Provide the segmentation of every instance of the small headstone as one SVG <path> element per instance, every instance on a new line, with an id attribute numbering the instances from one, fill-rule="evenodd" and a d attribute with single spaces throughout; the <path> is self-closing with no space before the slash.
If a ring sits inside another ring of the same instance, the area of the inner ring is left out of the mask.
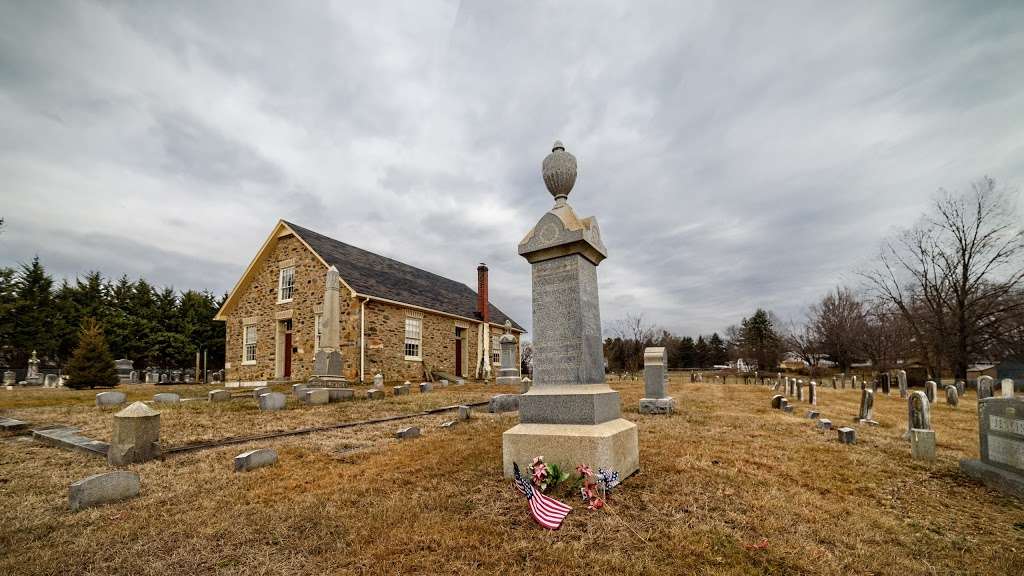
<path id="1" fill-rule="evenodd" d="M 446 387 L 449 385 L 449 381 L 446 379 L 441 379 L 439 382 L 442 387 Z"/>
<path id="2" fill-rule="evenodd" d="M 458 420 L 469 420 L 471 417 L 471 407 L 467 405 L 460 405 L 458 409 Z"/>
<path id="3" fill-rule="evenodd" d="M 1001 396 L 1004 398 L 1014 398 L 1014 380 L 1007 378 L 1001 380 Z"/>
<path id="4" fill-rule="evenodd" d="M 147 406 L 142 402 L 136 402 L 114 415 L 113 430 L 107 455 L 108 463 L 113 466 L 145 462 L 159 456 L 160 452 L 159 438 L 160 434 L 160 413 Z"/>
<path id="5" fill-rule="evenodd" d="M 966 383 L 962 380 L 958 380 L 956 383 L 956 388 L 959 396 L 962 397 L 965 395 L 966 389 Z"/>
<path id="6" fill-rule="evenodd" d="M 947 404 L 953 407 L 958 407 L 959 395 L 958 390 L 956 386 L 949 386 L 946 390 L 946 394 Z"/>
<path id="7" fill-rule="evenodd" d="M 831 379 L 832 387 L 834 389 L 838 389 L 838 386 L 837 377 L 833 376 Z"/>
<path id="8" fill-rule="evenodd" d="M 208 402 L 222 402 L 231 400 L 231 393 L 227 390 L 219 389 L 217 390 L 212 390 L 208 392 Z"/>
<path id="9" fill-rule="evenodd" d="M 808 385 L 808 389 L 807 400 L 808 404 L 813 405 L 817 405 L 817 393 L 816 395 L 817 382 L 811 381 Z"/>
<path id="10" fill-rule="evenodd" d="M 977 386 L 977 399 L 980 400 L 992 397 L 992 392 L 994 379 L 986 374 L 978 378 L 976 386 Z"/>
<path id="11" fill-rule="evenodd" d="M 855 443 L 856 438 L 856 434 L 855 429 L 848 427 L 842 427 L 837 430 L 837 436 L 840 443 L 846 444 L 850 444 Z"/>
<path id="12" fill-rule="evenodd" d="M 408 389 L 403 385 L 399 386 L 393 386 L 393 396 L 399 396 L 404 395 L 408 393 Z"/>
<path id="13" fill-rule="evenodd" d="M 383 390 L 384 382 L 384 378 L 382 374 L 378 373 L 373 376 L 373 389 Z"/>
<path id="14" fill-rule="evenodd" d="M 489 400 L 488 411 L 492 413 L 499 413 L 519 410 L 519 404 L 520 396 L 513 394 L 500 394 L 494 396 Z"/>
<path id="15" fill-rule="evenodd" d="M 3 384 L 7 386 L 12 386 L 16 384 L 16 376 L 15 372 L 8 370 L 3 373 Z"/>
<path id="16" fill-rule="evenodd" d="M 807 412 L 807 418 L 810 419 L 818 419 L 820 415 L 821 414 L 817 411 L 812 410 Z"/>
<path id="17" fill-rule="evenodd" d="M 802 380 L 796 380 L 796 398 L 798 402 L 803 400 L 803 386 L 804 384 Z"/>
<path id="18" fill-rule="evenodd" d="M 120 405 L 126 401 L 126 396 L 123 392 L 117 391 L 109 391 L 96 394 L 95 401 L 97 407 L 104 407 Z"/>
<path id="19" fill-rule="evenodd" d="M 272 388 L 265 386 L 254 388 L 252 392 L 253 398 L 258 399 L 261 395 L 272 392 Z"/>
<path id="20" fill-rule="evenodd" d="M 374 389 L 370 388 L 372 389 L 367 390 L 367 399 L 373 400 L 377 399 L 381 399 L 385 396 L 383 390 Z"/>
<path id="21" fill-rule="evenodd" d="M 904 437 L 905 440 L 913 429 L 931 430 L 930 417 L 930 404 L 925 393 L 918 391 L 912 391 L 908 397 L 908 425 L 907 432 Z"/>
<path id="22" fill-rule="evenodd" d="M 431 391 L 432 389 L 432 385 L 428 382 L 421 382 L 419 385 L 419 389 L 420 393 L 427 393 Z"/>
<path id="23" fill-rule="evenodd" d="M 532 382 L 528 377 L 523 377 L 520 383 L 520 393 L 523 394 L 529 392 Z"/>
<path id="24" fill-rule="evenodd" d="M 925 394 L 929 402 L 933 404 L 935 403 L 937 394 L 937 386 L 936 382 L 928 380 L 925 384 Z"/>
<path id="25" fill-rule="evenodd" d="M 880 374 L 882 392 L 887 395 L 889 395 L 891 391 L 891 379 L 890 374 L 888 372 Z"/>
<path id="26" fill-rule="evenodd" d="M 783 403 L 786 398 L 782 395 L 774 395 L 771 400 L 771 407 L 774 409 L 781 409 Z"/>
<path id="27" fill-rule="evenodd" d="M 278 459 L 277 451 L 271 449 L 264 448 L 262 449 L 256 449 L 241 453 L 233 459 L 234 472 L 247 472 L 255 469 L 272 465 L 276 463 Z"/>
<path id="28" fill-rule="evenodd" d="M 69 506 L 72 511 L 134 497 L 140 493 L 140 478 L 137 472 L 118 470 L 88 477 L 71 484 L 69 488 Z"/>
<path id="29" fill-rule="evenodd" d="M 329 395 L 329 402 L 333 403 L 343 401 L 355 399 L 355 390 L 350 388 L 327 388 Z"/>
<path id="30" fill-rule="evenodd" d="M 639 400 L 639 412 L 643 414 L 671 414 L 675 403 L 674 399 L 667 394 L 668 372 L 666 347 L 649 347 L 644 350 L 644 365 L 645 397 Z"/>
<path id="31" fill-rule="evenodd" d="M 159 380 L 158 382 L 162 384 L 168 382 L 168 377 L 167 373 L 161 373 L 159 376 Z"/>
<path id="32" fill-rule="evenodd" d="M 292 384 L 292 392 L 294 397 L 300 399 L 304 397 L 307 388 L 307 384 L 303 383 Z"/>
<path id="33" fill-rule="evenodd" d="M 857 422 L 871 425 L 877 425 L 877 422 L 873 420 L 873 410 L 874 392 L 864 387 L 861 391 L 861 401 L 857 419 L 856 420 Z"/>
<path id="34" fill-rule="evenodd" d="M 934 461 L 936 457 L 936 439 L 934 430 L 910 429 L 910 435 L 912 454 L 912 458 L 916 460 Z"/>
<path id="35" fill-rule="evenodd" d="M 258 405 L 260 410 L 265 411 L 276 411 L 284 409 L 286 404 L 286 398 L 285 394 L 277 392 L 269 392 L 261 395 L 258 399 Z"/>
<path id="36" fill-rule="evenodd" d="M 897 380 L 901 399 L 906 399 L 908 396 L 908 389 L 907 374 L 905 370 L 900 369 L 896 371 Z"/>
<path id="37" fill-rule="evenodd" d="M 420 428 L 412 426 L 399 429 L 394 436 L 399 439 L 405 439 L 419 437 L 420 435 Z"/>
<path id="38" fill-rule="evenodd" d="M 330 394 L 329 389 L 323 388 L 316 388 L 314 389 L 306 389 L 304 398 L 305 402 L 312 405 L 319 405 L 328 404 L 330 401 Z"/>
<path id="39" fill-rule="evenodd" d="M 793 413 L 794 411 L 794 406 L 787 403 L 782 408 L 783 412 L 788 413 Z"/>
<path id="40" fill-rule="evenodd" d="M 176 404 L 180 402 L 180 395 L 173 393 L 158 393 L 153 396 L 153 401 L 156 403 L 172 404 Z"/>
<path id="41" fill-rule="evenodd" d="M 817 421 L 817 428 L 821 430 L 832 430 L 832 424 L 831 420 L 822 418 Z"/>
<path id="42" fill-rule="evenodd" d="M 48 388 L 55 388 L 59 386 L 59 378 L 57 374 L 51 374 L 53 373 L 44 375 L 44 386 Z"/>

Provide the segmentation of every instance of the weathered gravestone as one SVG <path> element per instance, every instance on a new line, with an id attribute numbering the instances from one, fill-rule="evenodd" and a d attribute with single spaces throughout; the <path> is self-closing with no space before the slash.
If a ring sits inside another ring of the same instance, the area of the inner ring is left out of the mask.
<path id="1" fill-rule="evenodd" d="M 117 391 L 109 391 L 96 394 L 95 398 L 96 406 L 101 407 L 118 406 L 126 401 L 126 396 L 123 392 Z"/>
<path id="2" fill-rule="evenodd" d="M 819 412 L 814 410 L 811 410 L 807 412 L 806 417 L 809 419 L 815 420 L 819 418 L 820 414 Z"/>
<path id="3" fill-rule="evenodd" d="M 396 396 L 407 395 L 410 389 L 405 385 L 399 386 L 393 386 L 393 395 Z"/>
<path id="4" fill-rule="evenodd" d="M 1006 378 L 1001 380 L 1001 394 L 1003 398 L 1014 398 L 1014 380 L 1012 379 Z"/>
<path id="5" fill-rule="evenodd" d="M 513 394 L 499 394 L 490 398 L 488 405 L 488 411 L 491 413 L 499 413 L 520 410 L 520 404 L 521 396 Z"/>
<path id="6" fill-rule="evenodd" d="M 372 383 L 373 388 L 379 390 L 383 390 L 384 382 L 384 378 L 382 374 L 378 373 L 373 376 L 373 385 Z"/>
<path id="7" fill-rule="evenodd" d="M 916 429 L 931 430 L 930 415 L 930 404 L 925 393 L 919 391 L 914 391 L 909 394 L 907 402 L 908 408 L 907 432 L 903 434 L 905 439 L 909 437 L 911 430 Z"/>
<path id="8" fill-rule="evenodd" d="M 961 470 L 991 487 L 1020 498 L 1024 498 L 1024 399 L 1010 398 L 988 398 L 978 402 L 979 424 L 980 460 L 960 460 Z"/>
<path id="9" fill-rule="evenodd" d="M 511 321 L 506 320 L 505 325 L 505 333 L 499 338 L 500 352 L 500 367 L 498 375 L 496 379 L 496 384 L 509 384 L 513 385 L 521 383 L 520 374 L 515 357 L 516 341 L 515 336 L 511 333 L 512 328 Z"/>
<path id="10" fill-rule="evenodd" d="M 976 383 L 977 389 L 977 399 L 980 400 L 992 397 L 993 384 L 994 380 L 992 377 L 985 375 L 978 378 Z"/>
<path id="11" fill-rule="evenodd" d="M 934 461 L 936 457 L 936 438 L 934 430 L 915 429 L 910 430 L 911 454 L 913 459 L 917 460 Z"/>
<path id="12" fill-rule="evenodd" d="M 261 395 L 269 393 L 273 391 L 270 387 L 266 386 L 261 386 L 253 389 L 252 394 L 253 398 L 258 399 Z"/>
<path id="13" fill-rule="evenodd" d="M 907 374 L 905 370 L 900 369 L 896 371 L 896 375 L 901 399 L 906 399 L 908 395 L 908 387 Z"/>
<path id="14" fill-rule="evenodd" d="M 962 380 L 958 380 L 956 383 L 956 388 L 959 396 L 962 397 L 965 395 L 966 389 L 966 383 Z"/>
<path id="15" fill-rule="evenodd" d="M 858 415 L 855 422 L 871 425 L 875 425 L 879 424 L 873 419 L 873 412 L 874 392 L 866 387 L 861 390 L 861 400 Z"/>
<path id="16" fill-rule="evenodd" d="M 426 393 L 431 392 L 432 388 L 432 384 L 428 382 L 421 382 L 419 385 L 419 392 L 422 393 Z"/>
<path id="17" fill-rule="evenodd" d="M 797 401 L 803 400 L 803 380 L 796 380 L 796 395 Z"/>
<path id="18" fill-rule="evenodd" d="M 37 386 L 43 383 L 42 375 L 39 368 L 40 362 L 34 349 L 28 362 L 28 367 L 25 382 L 26 385 Z"/>
<path id="19" fill-rule="evenodd" d="M 930 403 L 935 403 L 937 394 L 937 386 L 936 382 L 930 380 L 925 382 L 925 389 L 924 391 L 927 398 Z"/>
<path id="20" fill-rule="evenodd" d="M 3 373 L 3 384 L 6 386 L 12 386 L 16 384 L 16 373 L 12 371 L 8 370 Z"/>
<path id="21" fill-rule="evenodd" d="M 817 384 L 814 380 L 808 383 L 807 401 L 809 405 L 817 405 L 817 394 L 816 390 L 817 388 Z"/>
<path id="22" fill-rule="evenodd" d="M 458 408 L 458 420 L 469 420 L 471 417 L 471 407 L 467 405 L 460 405 Z"/>
<path id="23" fill-rule="evenodd" d="M 957 407 L 959 400 L 959 393 L 957 387 L 953 386 L 948 386 L 946 389 L 946 394 L 947 404 L 953 407 Z"/>
<path id="24" fill-rule="evenodd" d="M 532 383 L 531 379 L 527 377 L 522 377 L 520 384 L 520 394 L 523 394 L 529 391 Z"/>
<path id="25" fill-rule="evenodd" d="M 286 404 L 286 398 L 285 394 L 277 392 L 268 392 L 259 396 L 258 401 L 259 409 L 263 411 L 276 411 L 284 409 Z"/>
<path id="26" fill-rule="evenodd" d="M 292 390 L 293 396 L 297 399 L 303 399 L 306 391 L 308 387 L 306 383 L 298 383 L 292 385 Z"/>
<path id="27" fill-rule="evenodd" d="M 315 388 L 311 389 L 306 389 L 303 399 L 307 404 L 318 405 L 328 404 L 330 401 L 330 393 L 328 389 L 324 388 Z"/>
<path id="28" fill-rule="evenodd" d="M 842 427 L 837 429 L 837 437 L 839 442 L 845 444 L 851 444 L 855 443 L 856 439 L 856 433 L 855 429 L 848 427 Z M 871 392 L 870 390 L 866 390 L 864 391 Z"/>
<path id="29" fill-rule="evenodd" d="M 372 389 L 367 390 L 367 399 L 373 400 L 376 399 L 380 399 L 384 398 L 384 394 L 383 390 L 376 389 Z"/>
<path id="30" fill-rule="evenodd" d="M 115 466 L 144 462 L 158 457 L 160 453 L 159 437 L 160 433 L 160 412 L 153 410 L 140 401 L 133 404 L 114 415 L 113 430 L 107 455 L 108 463 Z"/>
<path id="31" fill-rule="evenodd" d="M 819 430 L 832 430 L 832 423 L 830 419 L 819 418 L 816 425 Z"/>
<path id="32" fill-rule="evenodd" d="M 620 394 L 609 387 L 605 379 L 598 294 L 597 267 L 607 254 L 595 218 L 578 218 L 566 200 L 576 180 L 576 159 L 557 141 L 551 154 L 543 160 L 543 180 L 556 201 L 554 207 L 544 215 L 519 244 L 518 251 L 531 264 L 534 341 L 534 387 L 520 397 L 520 424 L 503 433 L 503 470 L 506 477 L 512 477 L 514 462 L 525 468 L 538 454 L 569 471 L 579 464 L 616 471 L 623 480 L 639 469 L 638 431 L 635 424 L 621 417 Z"/>
<path id="33" fill-rule="evenodd" d="M 644 363 L 645 397 L 639 400 L 639 412 L 645 414 L 671 414 L 675 405 L 674 399 L 668 396 L 666 391 L 668 378 L 667 365 L 667 353 L 665 347 L 647 347 L 644 352 Z"/>
<path id="34" fill-rule="evenodd" d="M 158 403 L 175 404 L 180 403 L 180 395 L 173 393 L 158 393 L 153 396 L 153 402 Z"/>
<path id="35" fill-rule="evenodd" d="M 405 439 L 419 437 L 420 435 L 420 428 L 416 427 L 406 427 L 400 429 L 396 432 L 395 437 L 399 439 Z"/>
<path id="36" fill-rule="evenodd" d="M 882 392 L 887 395 L 889 395 L 891 391 L 891 375 L 887 372 L 883 372 L 880 376 Z"/>
<path id="37" fill-rule="evenodd" d="M 329 402 L 332 403 L 349 400 L 353 400 L 355 397 L 355 390 L 351 388 L 327 388 L 329 395 Z"/>
<path id="38" fill-rule="evenodd" d="M 91 476 L 73 483 L 69 487 L 69 506 L 72 511 L 77 511 L 83 508 L 104 504 L 137 496 L 140 491 L 140 478 L 136 472 L 120 470 Z"/>
<path id="39" fill-rule="evenodd" d="M 219 390 L 212 390 L 208 392 L 208 401 L 212 403 L 213 402 L 222 402 L 231 400 L 231 395 L 229 391 L 221 389 Z"/>
<path id="40" fill-rule="evenodd" d="M 771 400 L 771 407 L 774 409 L 781 409 L 784 401 L 785 401 L 785 397 L 782 395 L 774 395 Z"/>
<path id="41" fill-rule="evenodd" d="M 248 472 L 263 467 L 270 466 L 277 463 L 278 459 L 278 454 L 274 449 L 256 449 L 241 453 L 233 459 L 234 472 Z"/>

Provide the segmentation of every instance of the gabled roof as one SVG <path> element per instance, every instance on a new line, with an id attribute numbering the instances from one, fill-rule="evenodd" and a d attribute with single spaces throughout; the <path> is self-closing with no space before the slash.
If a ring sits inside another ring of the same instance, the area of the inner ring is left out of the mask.
<path id="1" fill-rule="evenodd" d="M 464 284 L 339 241 L 303 227 L 282 220 L 271 237 L 281 236 L 278 228 L 285 227 L 297 236 L 328 267 L 332 265 L 338 269 L 342 280 L 356 295 L 403 304 L 469 319 L 481 320 L 477 307 L 477 293 Z M 501 325 L 508 319 L 516 331 L 525 331 L 519 324 L 510 318 L 494 305 L 489 304 L 490 323 Z M 232 299 L 230 295 L 221 311 L 226 310 Z M 241 280 L 231 296 L 235 294 L 242 282 Z"/>

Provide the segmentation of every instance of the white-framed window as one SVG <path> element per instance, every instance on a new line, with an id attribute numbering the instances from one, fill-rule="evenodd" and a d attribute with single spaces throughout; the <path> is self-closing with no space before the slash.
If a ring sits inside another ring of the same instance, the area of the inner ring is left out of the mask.
<path id="1" fill-rule="evenodd" d="M 321 328 L 323 314 L 317 313 L 315 316 L 315 324 L 314 328 L 315 336 L 315 344 L 314 353 L 320 350 L 321 346 L 322 326 Z"/>
<path id="2" fill-rule="evenodd" d="M 286 267 L 280 269 L 279 276 L 278 302 L 281 303 L 292 301 L 294 292 L 294 267 Z"/>
<path id="3" fill-rule="evenodd" d="M 500 335 L 492 335 L 491 342 L 491 348 L 490 352 L 491 354 L 492 364 L 500 364 Z"/>
<path id="4" fill-rule="evenodd" d="M 422 318 L 414 317 L 407 317 L 405 320 L 405 332 L 404 355 L 406 360 L 421 360 L 422 332 Z"/>
<path id="5" fill-rule="evenodd" d="M 255 364 L 256 360 L 257 324 L 248 324 L 243 327 L 243 364 Z"/>

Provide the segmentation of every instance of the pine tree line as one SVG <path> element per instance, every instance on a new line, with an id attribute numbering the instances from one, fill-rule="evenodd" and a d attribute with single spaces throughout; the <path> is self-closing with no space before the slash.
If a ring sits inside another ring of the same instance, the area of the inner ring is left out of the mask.
<path id="1" fill-rule="evenodd" d="M 72 281 L 64 280 L 57 285 L 36 257 L 32 262 L 17 268 L 0 268 L 0 362 L 8 367 L 24 367 L 34 349 L 45 366 L 66 367 L 78 343 L 83 324 L 90 318 L 96 321 L 114 357 L 132 359 L 136 369 L 193 367 L 196 351 L 206 351 L 210 369 L 222 368 L 224 360 L 224 324 L 212 320 L 227 295 L 218 298 L 208 291 L 187 290 L 179 293 L 171 287 L 158 288 L 141 279 L 131 282 L 126 275 L 115 281 L 105 278 L 96 270 Z"/>

